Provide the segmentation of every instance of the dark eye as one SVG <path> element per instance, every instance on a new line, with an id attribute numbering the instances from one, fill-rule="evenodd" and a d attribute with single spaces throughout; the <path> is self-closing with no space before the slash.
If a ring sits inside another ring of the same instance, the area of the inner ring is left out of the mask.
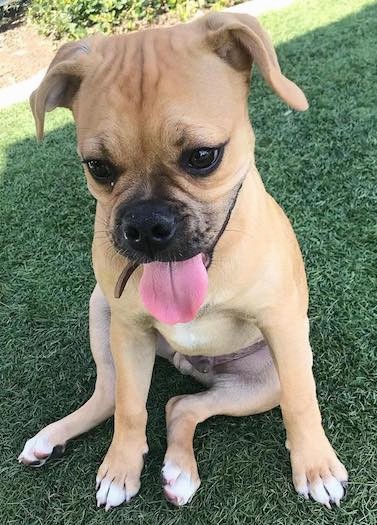
<path id="1" fill-rule="evenodd" d="M 95 180 L 101 183 L 110 183 L 114 182 L 115 176 L 115 171 L 111 164 L 103 160 L 88 160 L 84 161 L 90 173 Z"/>
<path id="2" fill-rule="evenodd" d="M 183 169 L 187 172 L 193 175 L 206 176 L 213 172 L 217 168 L 221 161 L 224 150 L 224 146 L 219 146 L 217 147 L 203 147 L 183 152 L 180 163 Z"/>

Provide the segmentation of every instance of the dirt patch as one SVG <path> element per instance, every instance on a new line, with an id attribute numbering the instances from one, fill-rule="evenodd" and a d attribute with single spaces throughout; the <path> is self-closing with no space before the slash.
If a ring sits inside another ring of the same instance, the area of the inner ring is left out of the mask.
<path id="1" fill-rule="evenodd" d="M 48 66 L 54 54 L 55 46 L 53 42 L 47 38 L 40 35 L 34 27 L 28 24 L 23 24 L 10 27 L 5 31 L 0 34 L 0 88 L 11 85 L 21 80 L 24 80 L 38 72 L 40 70 Z"/>

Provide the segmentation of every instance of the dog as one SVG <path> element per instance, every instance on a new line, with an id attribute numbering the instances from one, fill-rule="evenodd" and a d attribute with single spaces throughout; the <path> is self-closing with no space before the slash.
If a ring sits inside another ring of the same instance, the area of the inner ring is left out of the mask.
<path id="1" fill-rule="evenodd" d="M 76 123 L 78 150 L 90 192 L 97 201 L 92 255 L 96 283 L 89 306 L 91 348 L 98 373 L 93 395 L 79 410 L 48 426 L 27 441 L 18 461 L 38 467 L 64 448 L 66 442 L 114 415 L 114 437 L 97 475 L 97 505 L 110 509 L 130 500 L 139 490 L 143 459 L 148 450 L 146 435 L 146 403 L 156 354 L 165 357 L 181 372 L 192 376 L 208 388 L 202 393 L 173 397 L 166 405 L 167 449 L 162 470 L 163 490 L 168 501 L 178 506 L 189 503 L 201 484 L 192 444 L 196 426 L 213 415 L 247 416 L 264 412 L 280 405 L 287 437 L 294 487 L 298 493 L 330 507 L 343 499 L 348 475 L 325 435 L 317 400 L 309 335 L 307 282 L 302 257 L 288 218 L 265 189 L 254 162 L 254 134 L 249 120 L 247 100 L 253 63 L 272 90 L 293 109 L 304 112 L 309 106 L 301 89 L 282 74 L 271 40 L 255 18 L 244 14 L 211 13 L 189 23 L 108 37 L 97 35 L 62 46 L 30 100 L 39 140 L 43 135 L 45 113 L 59 106 L 71 109 Z"/>

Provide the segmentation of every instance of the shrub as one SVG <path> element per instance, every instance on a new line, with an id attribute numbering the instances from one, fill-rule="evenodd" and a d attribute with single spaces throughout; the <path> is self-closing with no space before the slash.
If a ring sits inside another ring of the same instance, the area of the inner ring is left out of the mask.
<path id="1" fill-rule="evenodd" d="M 106 33 L 115 30 L 121 26 L 131 30 L 152 22 L 161 15 L 172 13 L 174 17 L 180 20 L 187 20 L 196 10 L 211 7 L 221 7 L 232 4 L 235 0 L 31 0 L 29 10 L 29 17 L 38 23 L 43 33 L 58 39 L 63 38 L 79 38 L 90 32 L 100 31 Z"/>

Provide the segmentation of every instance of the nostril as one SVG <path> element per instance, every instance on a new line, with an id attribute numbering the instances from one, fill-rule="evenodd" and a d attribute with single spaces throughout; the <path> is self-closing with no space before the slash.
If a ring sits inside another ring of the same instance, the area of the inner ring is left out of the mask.
<path id="1" fill-rule="evenodd" d="M 167 225 L 161 224 L 157 224 L 152 227 L 151 232 L 152 236 L 154 240 L 159 241 L 165 240 L 170 237 L 172 232 L 172 228 Z"/>
<path id="2" fill-rule="evenodd" d="M 140 241 L 141 237 L 141 235 L 138 229 L 132 226 L 128 226 L 125 230 L 124 235 L 126 239 L 132 241 L 136 242 Z"/>

